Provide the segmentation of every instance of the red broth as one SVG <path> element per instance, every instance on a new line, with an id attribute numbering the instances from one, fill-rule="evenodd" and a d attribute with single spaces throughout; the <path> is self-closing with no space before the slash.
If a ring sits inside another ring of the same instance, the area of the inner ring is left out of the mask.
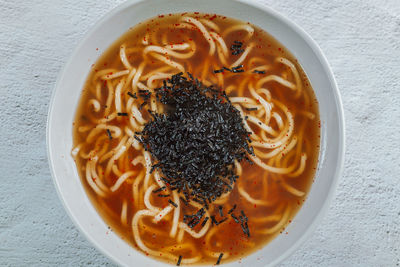
<path id="1" fill-rule="evenodd" d="M 140 238 L 147 247 L 161 255 L 152 257 L 175 264 L 181 255 L 183 259 L 201 257 L 197 264 L 215 264 L 223 252 L 221 263 L 238 260 L 263 247 L 279 234 L 288 234 L 285 229 L 302 205 L 313 181 L 318 159 L 320 139 L 320 124 L 317 101 L 307 77 L 297 61 L 286 48 L 263 30 L 248 23 L 218 15 L 208 14 L 187 13 L 185 14 L 161 15 L 143 22 L 133 27 L 105 51 L 93 67 L 84 86 L 75 118 L 73 131 L 74 147 L 80 147 L 75 159 L 82 182 L 93 204 L 106 223 L 124 240 L 147 255 L 138 245 L 134 238 L 132 230 L 132 219 L 137 211 L 146 209 L 142 197 L 134 198 L 135 186 L 138 196 L 144 196 L 144 182 L 134 183 L 145 170 L 143 164 L 132 165 L 132 161 L 144 154 L 142 150 L 129 145 L 123 155 L 109 164 L 116 166 L 107 174 L 107 166 L 124 136 L 126 127 L 134 132 L 130 119 L 135 116 L 125 107 L 130 98 L 125 92 L 137 92 L 138 88 L 132 88 L 130 84 L 121 91 L 117 91 L 118 82 L 123 79 L 129 80 L 129 73 L 108 81 L 109 76 L 127 69 L 120 56 L 121 45 L 125 45 L 126 59 L 133 68 L 140 69 L 141 63 L 146 62 L 138 81 L 147 86 L 147 74 L 153 72 L 178 73 L 179 69 L 168 69 L 169 65 L 149 53 L 144 56 L 144 49 L 149 46 L 172 48 L 165 53 L 158 53 L 168 60 L 178 63 L 200 81 L 214 85 L 227 91 L 229 97 L 250 97 L 258 106 L 261 102 L 250 93 L 249 86 L 267 89 L 270 95 L 259 93 L 267 102 L 275 104 L 271 110 L 287 124 L 283 109 L 278 109 L 279 102 L 293 115 L 294 127 L 292 136 L 274 156 L 265 155 L 275 150 L 257 148 L 258 153 L 264 153 L 264 164 L 277 168 L 295 168 L 289 173 L 283 174 L 271 172 L 255 164 L 241 163 L 242 173 L 224 204 L 211 204 L 209 212 L 218 220 L 226 217 L 227 221 L 211 227 L 203 237 L 197 239 L 185 232 L 181 242 L 169 235 L 173 219 L 172 212 L 159 222 L 154 224 L 152 217 L 144 217 L 139 224 Z M 184 16 L 189 16 L 201 22 L 208 32 L 214 32 L 223 38 L 228 50 L 225 66 L 218 55 L 219 43 L 215 40 L 216 52 L 210 56 L 210 43 L 193 23 L 181 21 Z M 132 172 L 116 191 L 100 196 L 87 181 L 87 170 L 89 162 L 93 162 L 97 177 L 90 177 L 95 185 L 98 178 L 105 188 L 111 188 L 122 174 Z M 243 55 L 243 50 L 237 55 L 232 55 L 234 41 L 241 42 L 244 51 L 250 43 L 253 47 L 242 63 L 244 71 L 240 73 L 213 73 L 224 66 L 228 67 Z M 234 216 L 239 217 L 242 210 L 248 218 L 250 237 L 244 234 L 241 227 L 228 212 L 235 205 Z M 168 54 L 176 44 L 195 44 L 186 50 L 173 50 L 178 53 L 194 53 L 190 58 L 180 59 Z M 90 133 L 99 126 L 101 119 L 108 125 L 118 127 L 122 132 L 119 137 L 115 137 L 115 132 L 102 129 L 88 141 Z M 150 198 L 152 205 L 162 208 L 168 206 L 168 198 L 152 194 Z M 112 117 L 117 109 L 114 99 L 119 92 L 122 104 L 121 112 L 128 115 Z M 250 36 L 247 30 L 236 30 L 224 35 L 234 25 L 251 26 L 255 32 Z M 184 214 L 196 212 L 196 207 L 188 207 L 181 203 L 180 222 Z M 288 59 L 299 73 L 299 81 L 288 65 L 281 62 L 279 58 Z M 257 87 L 257 83 L 266 76 L 282 78 L 283 83 L 273 79 Z M 268 126 L 278 131 L 280 126 L 278 120 L 270 119 Z M 254 123 L 249 124 L 257 136 L 261 136 L 263 130 Z M 304 170 L 300 171 L 302 154 L 307 156 Z M 263 121 L 265 115 L 257 115 L 257 111 L 247 111 Z M 290 88 L 293 84 L 302 88 L 296 97 L 297 91 Z M 292 149 L 288 148 L 295 135 L 297 141 Z M 163 257 L 167 253 L 174 255 L 175 259 Z M 155 80 L 154 86 L 161 86 L 161 80 Z M 218 206 L 222 206 L 223 218 L 219 213 Z M 199 224 L 193 230 L 198 231 L 203 227 Z M 143 120 L 149 120 L 148 114 L 143 114 Z M 109 101 L 110 90 L 114 94 Z M 247 200 L 245 193 L 253 200 Z"/>

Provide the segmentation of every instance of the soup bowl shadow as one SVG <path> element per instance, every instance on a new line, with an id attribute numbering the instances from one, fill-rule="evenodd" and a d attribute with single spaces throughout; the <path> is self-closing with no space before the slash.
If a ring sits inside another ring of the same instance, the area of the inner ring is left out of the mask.
<path id="1" fill-rule="evenodd" d="M 128 1 L 109 12 L 87 33 L 75 50 L 59 75 L 55 88 L 52 94 L 47 123 L 47 144 L 49 164 L 57 192 L 68 214 L 77 227 L 92 244 L 116 263 L 123 266 L 171 266 L 143 255 L 111 231 L 96 211 L 89 199 L 80 180 L 71 152 L 73 140 L 72 135 L 73 121 L 81 93 L 91 66 L 110 45 L 131 27 L 142 21 L 160 14 L 187 12 L 187 11 L 219 14 L 249 22 L 265 30 L 281 43 L 293 54 L 307 74 L 319 103 L 321 126 L 321 142 L 318 167 L 315 179 L 306 201 L 286 230 L 288 234 L 280 235 L 261 249 L 236 262 L 227 263 L 226 266 L 273 266 L 285 259 L 309 237 L 319 224 L 330 203 L 343 168 L 345 142 L 344 131 L 344 117 L 340 94 L 331 69 L 321 50 L 311 37 L 298 26 L 275 11 L 254 1 L 230 0 L 204 0 L 200 1 L 190 0 L 134 0 Z"/>

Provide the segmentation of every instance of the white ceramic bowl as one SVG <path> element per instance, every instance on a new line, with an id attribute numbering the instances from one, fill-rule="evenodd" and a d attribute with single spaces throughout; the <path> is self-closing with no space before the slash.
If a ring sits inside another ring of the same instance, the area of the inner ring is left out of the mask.
<path id="1" fill-rule="evenodd" d="M 47 135 L 48 156 L 52 174 L 59 197 L 72 220 L 85 236 L 102 252 L 117 263 L 124 266 L 163 266 L 165 265 L 141 254 L 112 232 L 108 231 L 107 226 L 96 211 L 87 196 L 79 178 L 74 162 L 70 154 L 72 146 L 72 125 L 79 97 L 92 63 L 119 37 L 131 27 L 142 21 L 159 14 L 195 11 L 221 14 L 255 24 L 268 32 L 292 52 L 304 69 L 315 91 L 319 103 L 321 124 L 321 150 L 317 176 L 305 203 L 287 229 L 289 235 L 280 235 L 262 249 L 237 262 L 230 263 L 229 266 L 259 266 L 274 265 L 281 261 L 297 248 L 316 227 L 321 220 L 323 213 L 327 210 L 343 166 L 344 152 L 344 117 L 339 92 L 332 73 L 326 59 L 317 45 L 302 29 L 278 13 L 253 1 L 211 0 L 135 0 L 126 2 L 110 12 L 97 23 L 86 35 L 72 55 L 59 76 L 56 86 L 53 92 L 48 116 Z"/>

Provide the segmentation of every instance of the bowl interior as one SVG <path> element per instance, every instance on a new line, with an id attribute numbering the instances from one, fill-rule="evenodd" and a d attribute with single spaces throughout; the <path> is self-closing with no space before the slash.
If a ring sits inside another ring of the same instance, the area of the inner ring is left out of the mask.
<path id="1" fill-rule="evenodd" d="M 49 112 L 47 134 L 48 154 L 53 177 L 59 195 L 66 209 L 73 221 L 89 240 L 101 251 L 116 262 L 125 266 L 162 266 L 164 265 L 139 253 L 116 235 L 108 230 L 107 226 L 98 214 L 85 193 L 70 153 L 72 146 L 72 125 L 80 94 L 91 66 L 108 47 L 129 28 L 146 19 L 161 14 L 195 11 L 220 14 L 250 22 L 267 31 L 286 47 L 296 57 L 308 76 L 319 102 L 321 125 L 321 149 L 317 174 L 307 200 L 287 229 L 288 235 L 280 235 L 262 249 L 237 262 L 231 263 L 226 266 L 260 266 L 273 265 L 289 255 L 316 226 L 328 204 L 333 192 L 342 168 L 344 145 L 344 130 L 343 113 L 339 93 L 327 61 L 311 38 L 294 24 L 272 10 L 251 1 L 213 0 L 168 0 L 148 0 L 144 1 L 129 1 L 113 10 L 94 26 L 75 51 L 61 73 L 53 94 Z"/>

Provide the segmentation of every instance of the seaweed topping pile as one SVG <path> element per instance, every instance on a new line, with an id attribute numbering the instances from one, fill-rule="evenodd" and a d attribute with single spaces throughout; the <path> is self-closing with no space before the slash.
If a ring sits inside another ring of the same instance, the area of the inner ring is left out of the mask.
<path id="1" fill-rule="evenodd" d="M 155 114 L 149 111 L 152 117 L 151 121 L 147 123 L 142 131 L 136 133 L 136 137 L 143 145 L 145 149 L 150 152 L 155 163 L 151 171 L 159 169 L 162 175 L 162 179 L 171 190 L 177 190 L 184 193 L 186 202 L 191 199 L 200 203 L 206 207 L 223 194 L 232 190 L 232 186 L 238 177 L 235 171 L 235 160 L 240 161 L 247 158 L 246 153 L 254 154 L 250 142 L 249 134 L 244 127 L 240 113 L 230 102 L 224 91 L 220 91 L 213 87 L 206 87 L 188 73 L 188 78 L 179 73 L 164 81 L 162 87 L 155 89 L 156 100 L 164 105 L 166 112 L 162 114 Z"/>

